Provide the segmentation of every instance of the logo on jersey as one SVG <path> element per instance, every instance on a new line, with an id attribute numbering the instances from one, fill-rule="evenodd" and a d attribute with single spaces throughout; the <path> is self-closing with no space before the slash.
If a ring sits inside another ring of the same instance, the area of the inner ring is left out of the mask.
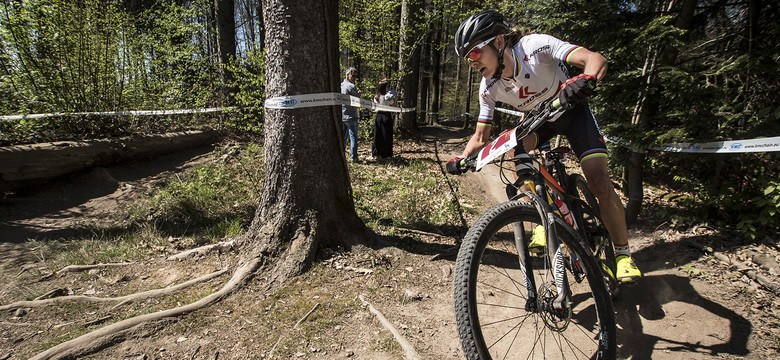
<path id="1" fill-rule="evenodd" d="M 530 61 L 530 57 L 529 59 L 528 55 L 525 55 L 523 59 L 523 61 L 527 61 L 526 62 Z"/>
<path id="2" fill-rule="evenodd" d="M 520 87 L 518 93 L 519 98 L 521 99 L 525 99 L 532 95 L 537 94 L 537 92 L 532 92 L 528 90 L 528 86 L 524 87 Z"/>
<path id="3" fill-rule="evenodd" d="M 531 53 L 530 57 L 534 57 L 535 56 L 539 53 L 551 49 L 551 47 L 550 45 L 546 45 L 537 49 Z"/>

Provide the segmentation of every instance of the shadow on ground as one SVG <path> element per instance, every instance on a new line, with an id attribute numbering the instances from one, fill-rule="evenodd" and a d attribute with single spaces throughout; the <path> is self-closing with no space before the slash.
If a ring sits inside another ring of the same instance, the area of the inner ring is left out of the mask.
<path id="1" fill-rule="evenodd" d="M 123 190 L 122 185 L 150 178 L 159 178 L 163 173 L 179 169 L 189 162 L 212 151 L 214 147 L 199 147 L 157 157 L 147 160 L 135 161 L 106 168 L 97 168 L 65 176 L 49 181 L 44 185 L 3 194 L 0 198 L 0 243 L 20 243 L 30 239 L 46 240 L 60 238 L 74 234 L 78 231 L 67 224 L 70 219 L 79 218 L 88 218 L 101 214 L 91 214 L 84 209 L 84 205 L 92 200 L 117 193 L 115 198 L 121 197 L 118 191 Z M 29 221 L 29 219 L 42 219 L 39 221 Z M 127 186 L 129 192 L 133 186 Z"/>

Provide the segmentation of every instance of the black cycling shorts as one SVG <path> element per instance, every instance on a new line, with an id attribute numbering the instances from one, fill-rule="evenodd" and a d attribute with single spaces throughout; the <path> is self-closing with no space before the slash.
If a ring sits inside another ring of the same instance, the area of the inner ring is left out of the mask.
<path id="1" fill-rule="evenodd" d="M 592 113 L 589 107 L 585 102 L 577 105 L 573 108 L 563 113 L 556 121 L 547 123 L 543 125 L 533 133 L 536 137 L 536 142 L 534 148 L 548 141 L 557 135 L 565 135 L 570 144 L 572 149 L 578 157 L 580 162 L 592 157 L 606 157 L 608 153 L 604 138 Z"/>

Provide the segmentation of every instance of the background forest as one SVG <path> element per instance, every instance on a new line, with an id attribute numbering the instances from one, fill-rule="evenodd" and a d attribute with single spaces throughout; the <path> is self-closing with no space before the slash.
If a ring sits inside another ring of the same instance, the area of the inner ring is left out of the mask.
<path id="1" fill-rule="evenodd" d="M 635 1 L 605 0 L 526 1 L 374 0 L 342 0 L 339 5 L 341 66 L 360 69 L 359 87 L 368 98 L 381 78 L 388 77 L 401 94 L 404 107 L 416 106 L 420 112 L 397 123 L 404 133 L 413 134 L 418 126 L 465 119 L 476 107 L 477 76 L 454 55 L 452 37 L 460 21 L 478 10 L 496 8 L 526 31 L 546 33 L 601 53 L 611 62 L 608 73 L 591 104 L 603 130 L 611 138 L 620 138 L 641 147 L 659 143 L 734 140 L 780 135 L 780 110 L 777 93 L 780 87 L 780 10 L 776 1 L 754 0 L 689 0 Z M 206 126 L 221 128 L 233 136 L 262 137 L 264 89 L 264 51 L 263 2 L 256 0 L 0 0 L 0 115 L 232 107 L 229 111 L 213 114 L 150 116 L 69 115 L 25 120 L 0 120 L 0 146 L 39 142 L 161 132 Z M 645 183 L 661 183 L 691 194 L 688 200 L 706 221 L 733 224 L 753 239 L 780 229 L 780 165 L 777 153 L 717 154 L 689 154 L 634 151 L 613 143 L 611 165 L 629 199 L 628 214 L 633 220 L 640 210 Z"/>

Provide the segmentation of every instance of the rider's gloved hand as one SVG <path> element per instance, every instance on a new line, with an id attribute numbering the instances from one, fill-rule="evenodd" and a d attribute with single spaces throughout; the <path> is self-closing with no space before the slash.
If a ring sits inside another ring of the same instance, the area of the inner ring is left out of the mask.
<path id="1" fill-rule="evenodd" d="M 454 175 L 458 175 L 462 174 L 466 172 L 466 169 L 461 168 L 461 164 L 462 160 L 466 157 L 458 155 L 454 157 L 447 162 L 446 166 L 447 172 Z"/>
<path id="2" fill-rule="evenodd" d="M 596 84 L 597 80 L 595 76 L 591 75 L 581 74 L 567 80 L 561 87 L 559 98 L 562 108 L 566 110 L 573 108 L 576 104 L 585 100 L 586 98 L 595 93 Z"/>

